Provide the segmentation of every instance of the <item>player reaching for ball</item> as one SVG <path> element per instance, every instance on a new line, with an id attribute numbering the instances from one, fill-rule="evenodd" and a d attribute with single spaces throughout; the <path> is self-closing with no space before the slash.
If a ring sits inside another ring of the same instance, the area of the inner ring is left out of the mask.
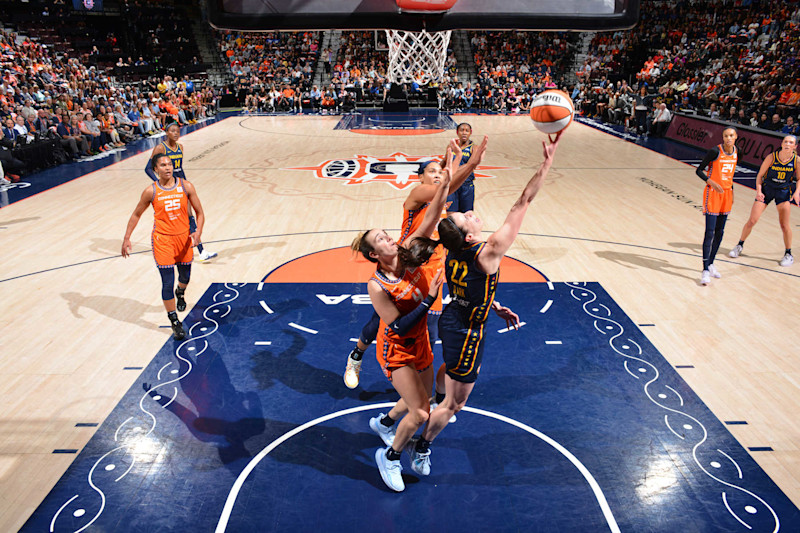
<path id="1" fill-rule="evenodd" d="M 413 471 L 421 475 L 428 475 L 430 471 L 430 445 L 454 415 L 464 407 L 476 382 L 481 366 L 485 339 L 484 326 L 491 308 L 511 327 L 519 327 L 519 317 L 494 299 L 498 280 L 500 262 L 518 235 L 528 207 L 541 188 L 552 164 L 561 133 L 548 145 L 543 143 L 544 160 L 537 171 L 528 182 L 507 216 L 502 226 L 484 241 L 482 237 L 483 221 L 473 212 L 453 213 L 439 223 L 440 242 L 447 248 L 446 271 L 449 292 L 452 299 L 443 312 L 438 324 L 446 368 L 445 383 L 446 392 L 443 400 L 432 412 L 422 435 L 408 446 Z"/>

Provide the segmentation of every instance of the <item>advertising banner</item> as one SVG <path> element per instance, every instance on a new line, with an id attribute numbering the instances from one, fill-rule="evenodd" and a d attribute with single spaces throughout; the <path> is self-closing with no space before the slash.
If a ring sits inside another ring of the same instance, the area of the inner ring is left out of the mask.
<path id="1" fill-rule="evenodd" d="M 665 136 L 670 139 L 702 149 L 707 150 L 721 143 L 723 130 L 731 124 L 698 116 L 692 116 L 675 113 Z M 737 145 L 739 152 L 739 162 L 754 166 L 759 167 L 766 156 L 779 149 L 784 135 L 734 124 L 738 133 Z"/>

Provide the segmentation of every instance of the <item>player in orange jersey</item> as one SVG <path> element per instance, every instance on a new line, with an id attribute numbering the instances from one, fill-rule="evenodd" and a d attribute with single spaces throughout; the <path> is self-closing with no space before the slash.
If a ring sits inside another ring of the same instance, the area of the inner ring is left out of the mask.
<path id="1" fill-rule="evenodd" d="M 710 283 L 711 277 L 718 278 L 722 276 L 713 264 L 723 236 L 725 224 L 733 203 L 733 177 L 735 172 L 738 156 L 738 152 L 735 144 L 737 137 L 737 132 L 735 128 L 730 127 L 723 129 L 723 143 L 709 150 L 696 170 L 696 174 L 707 183 L 703 195 L 703 213 L 705 217 L 705 234 L 702 247 L 703 253 L 703 267 L 700 283 L 705 286 Z M 710 164 L 710 170 L 707 176 L 705 170 Z"/>
<path id="2" fill-rule="evenodd" d="M 173 164 L 168 155 L 162 153 L 154 156 L 151 161 L 151 165 L 159 179 L 144 190 L 137 205 L 128 222 L 120 253 L 125 258 L 130 255 L 132 247 L 130 240 L 131 235 L 148 205 L 152 205 L 154 210 L 154 225 L 152 233 L 152 242 L 154 258 L 162 279 L 162 299 L 173 330 L 173 335 L 176 340 L 182 340 L 185 336 L 185 331 L 176 311 L 185 311 L 186 305 L 183 295 L 190 279 L 193 252 L 192 247 L 200 243 L 205 216 L 194 186 L 189 182 L 173 176 Z M 191 234 L 188 211 L 189 205 L 193 207 L 196 214 L 197 226 Z M 174 291 L 174 269 L 176 265 L 178 270 L 178 289 Z"/>
<path id="3" fill-rule="evenodd" d="M 173 175 L 177 178 L 188 180 L 185 175 L 184 171 L 183 162 L 184 153 L 182 144 L 178 142 L 180 135 L 180 125 L 176 122 L 171 122 L 165 128 L 166 140 L 156 145 L 151 154 L 151 159 L 158 154 L 165 154 L 169 157 L 173 164 Z M 203 244 L 198 244 L 197 247 L 199 253 L 198 257 L 200 261 L 207 261 L 217 256 L 219 254 L 204 249 Z M 158 179 L 151 167 L 150 160 L 144 169 L 146 173 L 154 182 Z M 196 227 L 196 220 L 190 207 L 189 211 L 190 231 L 194 231 Z"/>
<path id="4" fill-rule="evenodd" d="M 420 184 L 411 190 L 403 205 L 403 215 L 402 231 L 399 243 L 404 243 L 408 236 L 418 228 L 435 194 L 443 172 L 442 163 L 435 161 L 426 161 L 421 163 L 418 173 Z M 363 328 L 356 345 L 349 355 L 343 379 L 347 387 L 352 389 L 358 386 L 363 353 L 377 336 L 379 317 L 375 314 Z M 448 190 L 448 194 L 454 193 L 474 171 L 481 162 L 487 147 L 488 137 L 484 137 L 483 141 L 473 151 L 471 143 L 471 155 L 467 160 L 461 159 L 462 162 L 454 172 Z M 429 329 L 432 335 L 431 343 L 437 339 L 435 325 L 442 308 L 441 295 L 434 303 L 430 312 Z M 448 148 L 457 155 L 461 150 L 457 141 L 452 140 Z M 444 256 L 443 248 L 440 247 L 437 259 L 442 263 Z"/>
<path id="5" fill-rule="evenodd" d="M 359 236 L 353 244 L 353 249 L 362 253 L 363 257 L 379 266 L 367 285 L 372 304 L 380 318 L 376 356 L 385 374 L 402 398 L 388 414 L 394 420 L 400 420 L 391 444 L 386 448 L 376 450 L 375 458 L 382 478 L 388 487 L 396 491 L 404 490 L 400 462 L 401 452 L 419 427 L 427 421 L 430 410 L 429 396 L 434 379 L 433 358 L 427 327 L 426 315 L 437 296 L 444 278 L 439 263 L 426 264 L 435 251 L 439 242 L 430 239 L 441 217 L 452 176 L 458 163 L 453 160 L 452 151 L 448 146 L 445 158 L 447 166 L 436 188 L 436 193 L 418 229 L 409 234 L 401 247 L 383 230 L 372 229 Z M 376 419 L 370 421 L 371 428 Z"/>

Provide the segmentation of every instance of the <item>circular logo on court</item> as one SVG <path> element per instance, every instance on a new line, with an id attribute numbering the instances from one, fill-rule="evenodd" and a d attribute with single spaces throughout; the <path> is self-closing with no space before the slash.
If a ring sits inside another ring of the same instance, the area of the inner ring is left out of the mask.
<path id="1" fill-rule="evenodd" d="M 322 179 L 341 180 L 346 185 L 354 185 L 375 182 L 384 182 L 396 189 L 402 190 L 419 182 L 417 174 L 420 162 L 432 160 L 441 161 L 445 154 L 418 156 L 408 155 L 401 152 L 397 152 L 385 157 L 378 157 L 366 155 L 357 155 L 350 159 L 331 159 L 312 167 L 292 167 L 281 170 L 298 170 L 314 172 L 317 178 Z M 481 171 L 505 169 L 511 169 L 511 167 L 479 165 L 474 172 L 475 178 L 495 178 L 495 176 Z"/>

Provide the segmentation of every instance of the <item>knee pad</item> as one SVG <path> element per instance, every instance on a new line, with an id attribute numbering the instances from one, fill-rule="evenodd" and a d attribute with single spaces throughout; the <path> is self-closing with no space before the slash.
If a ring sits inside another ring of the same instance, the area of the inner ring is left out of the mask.
<path id="1" fill-rule="evenodd" d="M 190 279 L 191 271 L 191 264 L 182 265 L 177 265 L 178 273 L 178 279 L 179 283 L 184 284 L 188 284 Z"/>
<path id="2" fill-rule="evenodd" d="M 162 300 L 170 300 L 174 298 L 173 290 L 174 288 L 174 268 L 170 266 L 171 267 L 159 267 L 158 270 L 162 280 Z"/>

